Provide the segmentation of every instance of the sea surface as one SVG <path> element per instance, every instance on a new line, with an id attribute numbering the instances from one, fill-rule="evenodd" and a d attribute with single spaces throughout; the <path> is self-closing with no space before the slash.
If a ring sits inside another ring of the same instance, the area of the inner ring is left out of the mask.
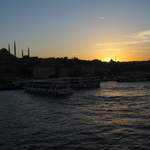
<path id="1" fill-rule="evenodd" d="M 38 96 L 26 93 L 22 90 L 6 91 L 0 91 L 0 150 L 67 150 L 138 150 L 150 150 L 150 82 L 127 83 L 107 82 L 101 82 L 101 88 L 86 90 L 78 90 L 70 97 L 57 98 L 45 96 Z"/>

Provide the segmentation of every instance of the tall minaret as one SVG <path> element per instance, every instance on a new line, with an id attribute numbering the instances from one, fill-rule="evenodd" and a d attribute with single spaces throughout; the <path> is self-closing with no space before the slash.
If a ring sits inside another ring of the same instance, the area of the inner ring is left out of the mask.
<path id="1" fill-rule="evenodd" d="M 10 54 L 10 44 L 8 44 L 8 50 Z"/>
<path id="2" fill-rule="evenodd" d="M 24 57 L 23 48 L 22 50 L 22 59 Z"/>
<path id="3" fill-rule="evenodd" d="M 16 57 L 16 42 L 14 40 L 14 54 Z"/>
<path id="4" fill-rule="evenodd" d="M 28 47 L 28 57 L 30 57 L 30 49 Z"/>

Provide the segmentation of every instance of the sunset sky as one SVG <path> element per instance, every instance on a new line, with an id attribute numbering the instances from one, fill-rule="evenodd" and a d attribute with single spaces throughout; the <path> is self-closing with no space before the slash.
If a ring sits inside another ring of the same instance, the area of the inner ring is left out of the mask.
<path id="1" fill-rule="evenodd" d="M 106 61 L 116 56 L 117 60 L 121 61 L 144 60 L 150 60 L 150 0 L 0 0 L 0 48 L 5 47 L 10 43 L 12 47 L 15 39 L 17 46 L 17 52 L 18 56 L 21 56 L 21 48 L 25 50 L 30 46 L 32 56 L 47 57 L 61 57 L 68 56 L 69 58 L 74 57 L 78 57 L 81 59 L 99 59 Z"/>

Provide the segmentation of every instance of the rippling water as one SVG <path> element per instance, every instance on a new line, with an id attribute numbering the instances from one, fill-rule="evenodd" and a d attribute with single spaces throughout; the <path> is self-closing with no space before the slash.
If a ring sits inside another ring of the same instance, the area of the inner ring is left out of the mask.
<path id="1" fill-rule="evenodd" d="M 21 90 L 15 91 L 6 91 L 0 92 L 0 150 L 45 150 L 54 149 L 59 150 L 63 149 L 68 150 L 92 149 L 119 150 L 146 150 L 150 149 L 150 82 L 128 83 L 106 82 L 101 83 L 101 89 L 75 91 L 75 94 L 67 98 L 63 98 L 41 97 L 28 94 Z"/>

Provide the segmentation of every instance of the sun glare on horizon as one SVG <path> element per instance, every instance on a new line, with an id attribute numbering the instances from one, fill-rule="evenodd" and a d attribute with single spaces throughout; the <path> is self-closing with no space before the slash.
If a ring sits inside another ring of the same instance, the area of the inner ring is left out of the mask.
<path id="1" fill-rule="evenodd" d="M 108 57 L 103 60 L 107 62 L 113 61 L 115 61 L 117 60 L 113 57 Z"/>

